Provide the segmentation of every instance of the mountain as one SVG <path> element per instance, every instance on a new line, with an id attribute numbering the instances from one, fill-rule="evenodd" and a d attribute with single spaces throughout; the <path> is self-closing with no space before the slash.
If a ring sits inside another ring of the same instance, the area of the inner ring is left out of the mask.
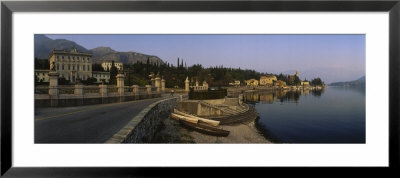
<path id="1" fill-rule="evenodd" d="M 96 47 L 98 48 L 91 49 L 90 52 L 92 52 L 93 56 L 93 61 L 96 63 L 100 63 L 104 61 L 118 61 L 127 64 L 135 63 L 138 61 L 145 63 L 147 62 L 147 59 L 149 59 L 151 63 L 165 63 L 160 58 L 156 56 L 143 54 L 135 52 L 119 52 L 114 50 L 109 47 Z"/>
<path id="2" fill-rule="evenodd" d="M 75 48 L 79 51 L 84 52 L 88 52 L 88 50 L 75 42 L 63 39 L 58 39 L 54 40 L 47 37 L 45 35 L 37 34 L 38 35 L 34 35 L 34 52 L 35 58 L 43 59 L 47 59 L 48 58 L 50 53 L 53 49 L 57 49 L 61 50 L 65 49 L 68 50 L 74 47 Z"/>
<path id="3" fill-rule="evenodd" d="M 135 52 L 119 52 L 114 50 L 109 47 L 99 47 L 89 50 L 78 44 L 72 41 L 67 40 L 63 39 L 59 39 L 53 40 L 44 35 L 34 35 L 34 52 L 35 58 L 43 59 L 47 59 L 50 53 L 53 49 L 62 50 L 70 50 L 71 48 L 75 48 L 81 52 L 88 52 L 93 54 L 93 63 L 100 63 L 104 61 L 110 61 L 121 62 L 127 64 L 135 63 L 139 61 L 146 63 L 148 58 L 153 63 L 164 63 L 163 60 L 156 56 L 152 55 L 148 55 Z"/>
<path id="4" fill-rule="evenodd" d="M 362 76 L 362 77 L 358 79 L 353 81 L 341 82 L 337 82 L 329 84 L 331 86 L 365 86 L 366 76 Z"/>

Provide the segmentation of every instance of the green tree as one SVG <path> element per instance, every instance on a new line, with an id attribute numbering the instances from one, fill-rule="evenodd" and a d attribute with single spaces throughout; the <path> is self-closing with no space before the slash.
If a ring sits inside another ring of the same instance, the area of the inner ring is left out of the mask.
<path id="1" fill-rule="evenodd" d="M 113 60 L 112 63 L 112 64 L 110 68 L 110 77 L 109 84 L 116 84 L 116 77 L 118 73 L 118 69 L 115 67 L 114 62 Z"/>

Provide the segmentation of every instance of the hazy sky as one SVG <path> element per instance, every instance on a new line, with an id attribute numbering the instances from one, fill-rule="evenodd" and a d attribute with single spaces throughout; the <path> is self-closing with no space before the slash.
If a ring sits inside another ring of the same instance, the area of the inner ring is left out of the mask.
<path id="1" fill-rule="evenodd" d="M 210 66 L 221 65 L 228 67 L 239 67 L 243 69 L 253 69 L 260 72 L 265 72 L 278 74 L 283 73 L 290 74 L 297 70 L 299 71 L 300 79 L 320 77 L 327 83 L 339 81 L 346 81 L 358 79 L 365 74 L 365 35 L 46 35 L 53 39 L 67 39 L 75 42 L 88 49 L 92 49 L 101 46 L 106 46 L 118 51 L 131 51 L 158 56 L 163 60 L 175 65 L 178 57 L 186 62 L 188 66 L 199 63 L 206 67 Z"/>

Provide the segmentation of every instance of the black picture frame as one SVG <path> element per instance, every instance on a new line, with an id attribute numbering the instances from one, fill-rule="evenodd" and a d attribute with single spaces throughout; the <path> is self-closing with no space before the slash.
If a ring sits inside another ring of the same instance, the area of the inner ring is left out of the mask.
<path id="1" fill-rule="evenodd" d="M 316 1 L 2 1 L 1 4 L 1 175 L 8 177 L 58 177 L 62 176 L 69 177 L 105 177 L 156 176 L 177 175 L 182 171 L 175 168 L 132 168 L 128 167 L 108 168 L 69 168 L 21 168 L 12 166 L 12 67 L 12 22 L 13 12 L 106 12 L 147 11 L 175 12 L 196 11 L 208 12 L 223 11 L 256 11 L 260 12 L 265 11 L 285 11 L 308 12 L 318 11 L 347 12 L 389 12 L 389 115 L 389 167 L 372 168 L 343 168 L 347 170 L 366 171 L 376 170 L 385 171 L 396 170 L 399 166 L 399 112 L 400 90 L 399 86 L 400 74 L 400 4 L 399 0 L 382 1 L 376 0 L 354 1 L 349 0 L 343 1 L 333 1 L 320 0 Z M 184 172 L 190 172 L 197 175 L 207 175 L 215 168 L 207 168 L 211 170 L 202 170 L 205 168 L 185 168 Z M 222 168 L 215 173 L 219 173 L 229 172 L 229 174 L 244 173 L 242 168 Z M 250 173 L 247 169 L 245 172 L 250 174 L 261 173 L 265 171 L 265 168 L 253 168 Z M 330 175 L 341 174 L 328 168 L 318 168 L 321 169 L 328 169 Z M 275 168 L 276 172 L 283 174 L 291 171 L 284 171 L 280 168 Z M 301 173 L 306 173 L 310 171 L 309 169 L 301 170 L 294 168 Z"/>

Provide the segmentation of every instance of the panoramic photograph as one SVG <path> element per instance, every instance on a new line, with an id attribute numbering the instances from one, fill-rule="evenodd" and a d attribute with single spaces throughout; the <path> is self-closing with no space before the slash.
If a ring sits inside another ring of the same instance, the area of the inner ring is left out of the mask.
<path id="1" fill-rule="evenodd" d="M 66 144 L 84 143 L 127 144 L 131 143 L 148 144 L 324 144 L 366 144 L 366 85 L 366 47 L 364 34 L 34 34 L 34 144 Z"/>

